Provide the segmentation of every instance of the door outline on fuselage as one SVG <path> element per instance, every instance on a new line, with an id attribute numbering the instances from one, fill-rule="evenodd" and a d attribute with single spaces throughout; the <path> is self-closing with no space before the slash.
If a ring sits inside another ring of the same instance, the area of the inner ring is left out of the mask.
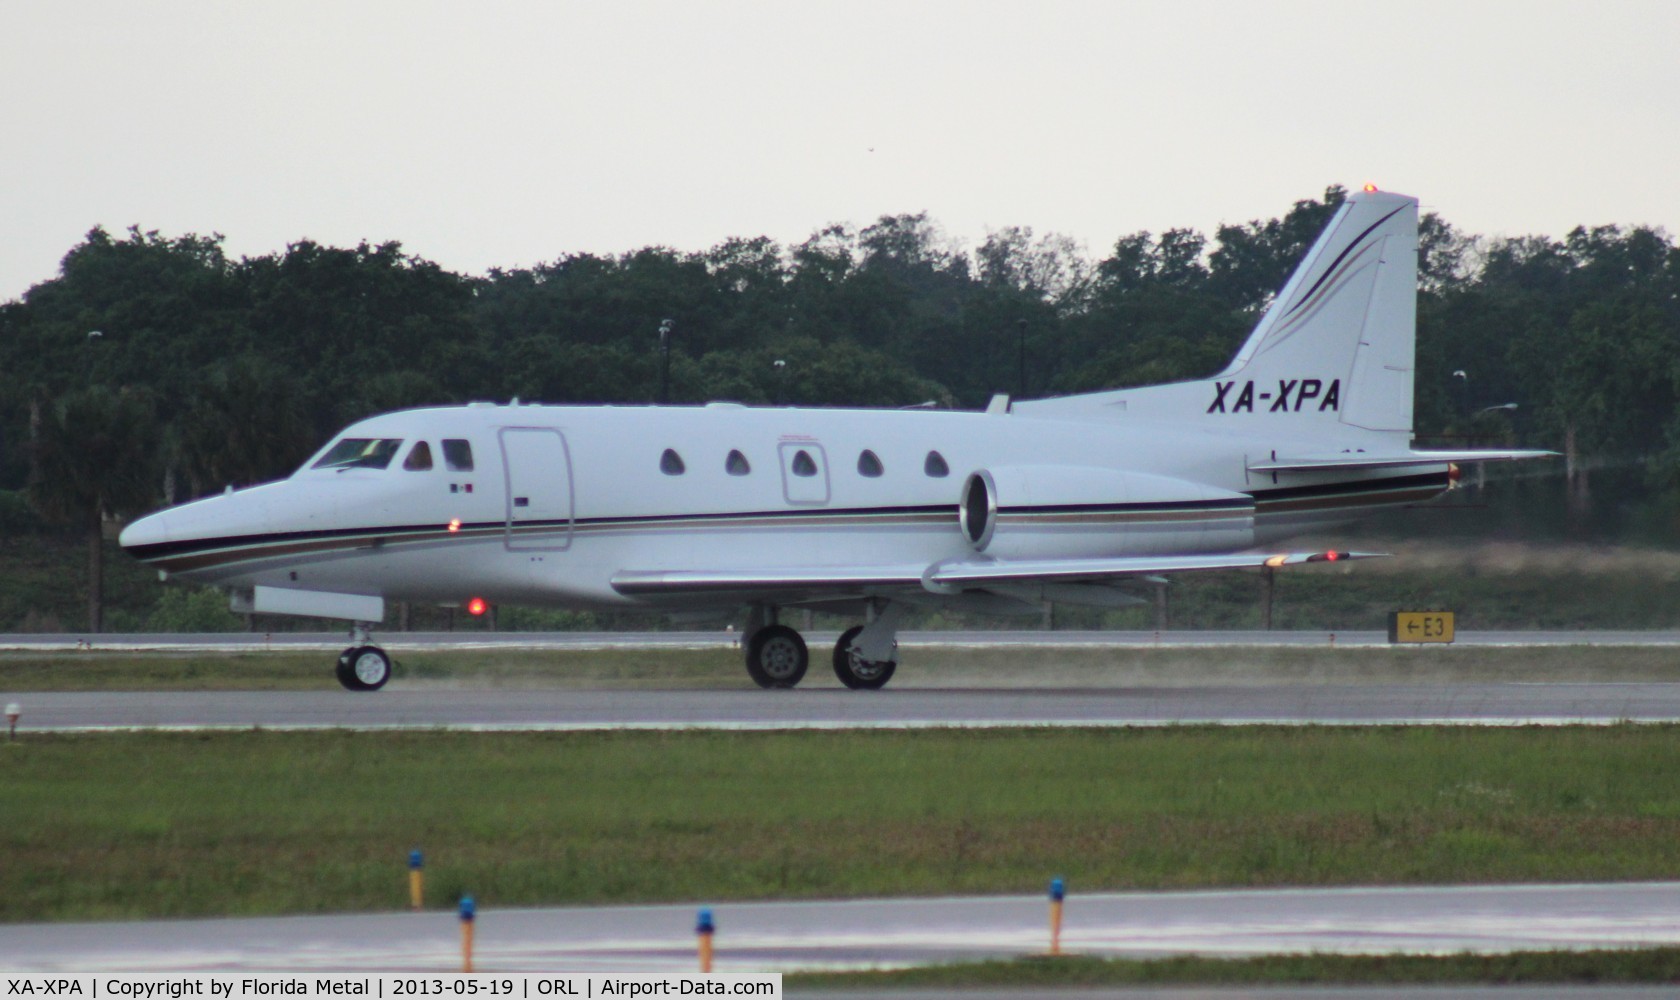
<path id="1" fill-rule="evenodd" d="M 563 433 L 556 427 L 500 427 L 497 433 L 503 464 L 505 523 L 504 546 L 511 551 L 562 551 L 570 548 L 574 527 L 574 490 L 569 448 Z M 550 522 L 555 530 L 521 533 L 516 529 L 525 522 Z"/>
<path id="2" fill-rule="evenodd" d="M 823 446 L 815 440 L 785 440 L 779 443 L 778 454 L 782 480 L 784 499 L 789 505 L 810 506 L 822 506 L 829 503 L 831 496 L 831 487 L 829 479 L 829 466 Z M 817 465 L 815 474 L 807 476 L 796 475 L 791 469 L 801 450 Z"/>

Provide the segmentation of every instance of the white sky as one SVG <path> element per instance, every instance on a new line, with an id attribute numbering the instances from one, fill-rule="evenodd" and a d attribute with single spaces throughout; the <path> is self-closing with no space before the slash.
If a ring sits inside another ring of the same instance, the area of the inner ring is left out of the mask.
<path id="1" fill-rule="evenodd" d="M 0 0 L 0 301 L 56 273 L 58 259 L 93 226 L 225 234 L 233 256 L 266 254 L 304 237 L 335 246 L 390 239 L 457 272 L 532 265 L 574 252 L 616 253 L 651 244 L 701 251 L 734 234 L 798 242 L 829 221 L 866 225 L 882 214 L 927 210 L 951 236 L 971 242 L 1006 224 L 1074 235 L 1098 258 L 1124 233 L 1275 217 L 1334 182 L 1408 192 L 1469 233 L 1562 235 L 1576 224 L 1641 223 L 1680 228 L 1680 3 L 1653 2 L 1206 3 L 661 2 L 105 2 Z"/>

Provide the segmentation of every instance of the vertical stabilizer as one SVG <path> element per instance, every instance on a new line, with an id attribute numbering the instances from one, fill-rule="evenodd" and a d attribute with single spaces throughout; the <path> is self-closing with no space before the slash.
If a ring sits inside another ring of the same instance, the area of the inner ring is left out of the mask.
<path id="1" fill-rule="evenodd" d="M 1288 406 L 1292 412 L 1336 413 L 1342 423 L 1369 430 L 1409 432 L 1412 428 L 1415 343 L 1418 203 L 1409 197 L 1366 190 L 1351 197 L 1339 211 L 1218 380 L 1251 379 L 1270 388 L 1276 401 L 1279 389 L 1296 380 L 1296 401 Z M 1329 386 L 1324 377 L 1339 379 L 1334 406 L 1327 406 Z M 1320 381 L 1318 394 L 1302 399 L 1303 386 Z"/>
<path id="2" fill-rule="evenodd" d="M 1272 431 L 1357 436 L 1364 432 L 1410 436 L 1413 416 L 1418 212 L 1415 198 L 1369 190 L 1354 194 L 1340 208 L 1225 370 L 1211 379 L 1019 403 L 1014 411 L 1043 415 L 1182 420 L 1203 417 L 1237 430 L 1263 424 Z"/>

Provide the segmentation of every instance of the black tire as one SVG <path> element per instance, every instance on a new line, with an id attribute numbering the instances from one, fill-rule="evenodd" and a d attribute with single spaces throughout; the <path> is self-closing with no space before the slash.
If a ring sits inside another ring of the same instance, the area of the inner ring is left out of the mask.
<path id="1" fill-rule="evenodd" d="M 380 689 L 391 679 L 392 665 L 389 657 L 380 647 L 370 645 L 348 648 L 340 656 L 337 667 L 337 678 L 346 689 L 354 691 L 372 691 Z"/>
<path id="2" fill-rule="evenodd" d="M 748 673 L 759 686 L 766 689 L 795 687 L 803 678 L 807 671 L 809 663 L 808 649 L 802 637 L 794 629 L 781 625 L 769 625 L 755 633 L 748 644 L 746 662 Z"/>
<path id="3" fill-rule="evenodd" d="M 338 680 L 342 687 L 349 691 L 359 691 L 363 690 L 353 672 L 351 666 L 354 654 L 358 652 L 358 648 L 352 647 L 341 653 L 336 665 L 335 672 Z"/>
<path id="4" fill-rule="evenodd" d="M 853 653 L 850 647 L 857 636 L 863 630 L 863 626 L 854 626 L 841 635 L 834 648 L 833 665 L 836 676 L 846 687 L 855 690 L 873 690 L 883 688 L 896 672 L 896 660 L 880 661 L 867 661 Z"/>

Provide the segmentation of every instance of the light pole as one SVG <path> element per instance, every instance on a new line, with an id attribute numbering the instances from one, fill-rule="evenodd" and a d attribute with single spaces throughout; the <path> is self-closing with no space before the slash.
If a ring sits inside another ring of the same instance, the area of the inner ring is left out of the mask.
<path id="1" fill-rule="evenodd" d="M 1026 374 L 1026 337 L 1028 326 L 1028 322 L 1025 318 L 1017 319 L 1018 343 L 1018 383 L 1017 398 L 1024 399 L 1027 391 Z"/>
<path id="2" fill-rule="evenodd" d="M 775 405 L 780 406 L 784 404 L 785 394 L 784 382 L 786 366 L 785 359 L 776 359 L 773 363 L 775 382 Z"/>
<path id="3" fill-rule="evenodd" d="M 660 377 L 660 387 L 658 399 L 658 404 L 663 405 L 668 403 L 669 381 L 670 335 L 672 331 L 673 323 L 672 319 L 666 318 L 661 321 L 658 329 L 661 360 Z"/>

